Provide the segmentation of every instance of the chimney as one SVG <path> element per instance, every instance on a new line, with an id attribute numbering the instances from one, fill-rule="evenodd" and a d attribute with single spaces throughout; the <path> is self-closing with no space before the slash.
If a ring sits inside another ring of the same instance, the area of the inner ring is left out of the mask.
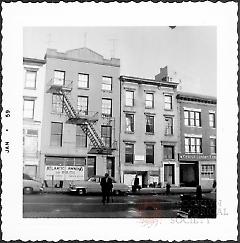
<path id="1" fill-rule="evenodd" d="M 164 66 L 166 67 L 160 68 L 160 73 L 155 76 L 155 80 L 158 81 L 170 82 L 174 82 L 179 83 L 180 81 L 180 80 L 176 71 L 175 71 L 171 68 L 168 66 Z"/>

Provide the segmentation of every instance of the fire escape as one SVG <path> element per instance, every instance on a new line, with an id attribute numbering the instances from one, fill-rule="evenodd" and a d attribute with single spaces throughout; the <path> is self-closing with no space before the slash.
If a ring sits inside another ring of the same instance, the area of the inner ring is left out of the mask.
<path id="1" fill-rule="evenodd" d="M 90 113 L 84 113 L 75 109 L 72 104 L 70 99 L 70 95 L 72 88 L 72 82 L 67 82 L 64 80 L 54 78 L 50 81 L 49 86 L 46 93 L 51 93 L 57 95 L 62 100 L 63 108 L 68 118 L 67 123 L 72 124 L 79 125 L 84 133 L 87 135 L 90 140 L 92 146 L 88 153 L 89 154 L 100 154 L 111 155 L 112 151 L 116 149 L 115 146 L 109 147 L 105 146 L 101 138 L 96 131 L 94 126 L 98 120 L 98 112 Z"/>

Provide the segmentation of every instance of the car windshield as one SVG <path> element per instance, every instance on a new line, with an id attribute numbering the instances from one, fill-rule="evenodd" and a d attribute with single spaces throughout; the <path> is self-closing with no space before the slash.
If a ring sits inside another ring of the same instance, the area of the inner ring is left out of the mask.
<path id="1" fill-rule="evenodd" d="M 23 179 L 28 180 L 34 180 L 27 174 L 23 173 Z"/>

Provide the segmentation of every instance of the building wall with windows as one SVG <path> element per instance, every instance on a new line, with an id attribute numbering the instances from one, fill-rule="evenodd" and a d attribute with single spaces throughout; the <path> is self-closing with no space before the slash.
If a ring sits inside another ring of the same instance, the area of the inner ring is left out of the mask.
<path id="1" fill-rule="evenodd" d="M 81 167 L 83 171 L 81 175 L 84 179 L 95 174 L 103 175 L 107 171 L 118 180 L 118 165 L 119 161 L 117 143 L 116 142 L 119 138 L 119 134 L 120 108 L 119 104 L 120 96 L 119 71 L 120 67 L 120 60 L 113 58 L 109 60 L 87 48 L 81 48 L 60 53 L 53 49 L 48 49 L 45 57 L 46 63 L 46 71 L 44 99 L 43 131 L 42 142 L 42 174 L 46 180 L 63 180 L 68 182 L 71 178 L 58 175 L 54 172 L 47 172 L 47 169 L 67 169 L 67 166 L 77 166 Z M 68 117 L 64 111 L 62 102 L 59 96 L 47 92 L 51 82 L 71 88 L 71 91 L 68 96 L 74 109 L 83 116 L 96 117 L 98 120 L 94 126 L 97 132 L 106 145 L 117 148 L 112 154 L 104 155 L 88 154 L 91 147 L 90 140 L 78 125 L 67 123 Z"/>
<path id="2" fill-rule="evenodd" d="M 36 59 L 32 58 L 25 58 L 24 56 L 23 61 L 23 171 L 29 175 L 34 178 L 40 178 L 40 155 L 41 129 L 41 125 L 43 106 L 43 95 L 45 75 L 45 60 Z"/>
<path id="3" fill-rule="evenodd" d="M 139 182 L 142 187 L 157 185 L 165 186 L 167 182 L 173 185 L 178 185 L 178 172 L 177 157 L 178 149 L 177 145 L 178 137 L 178 117 L 176 97 L 176 93 L 177 83 L 160 80 L 153 80 L 124 76 L 120 76 L 121 86 L 121 133 L 120 148 L 121 176 L 122 182 L 129 185 L 133 185 L 135 176 L 138 175 Z"/>
<path id="4" fill-rule="evenodd" d="M 185 186 L 195 186 L 199 184 L 203 187 L 212 187 L 213 182 L 216 178 L 216 102 L 217 104 L 216 98 L 198 95 L 183 93 L 178 93 L 177 98 L 179 107 L 180 121 L 180 152 L 179 156 L 180 170 L 180 185 Z"/>

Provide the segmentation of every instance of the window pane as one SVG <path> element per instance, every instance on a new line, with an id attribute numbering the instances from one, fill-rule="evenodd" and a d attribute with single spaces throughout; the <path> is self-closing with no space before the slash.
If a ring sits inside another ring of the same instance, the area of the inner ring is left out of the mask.
<path id="1" fill-rule="evenodd" d="M 51 125 L 51 145 L 62 146 L 62 130 L 63 124 L 61 123 L 52 122 Z"/>
<path id="2" fill-rule="evenodd" d="M 31 119 L 33 118 L 34 110 L 34 100 L 24 100 L 24 110 L 23 114 L 24 118 L 31 118 Z"/>
<path id="3" fill-rule="evenodd" d="M 106 116 L 111 116 L 112 114 L 111 115 L 112 109 L 112 100 L 110 99 L 102 99 L 102 114 Z"/>
<path id="4" fill-rule="evenodd" d="M 76 146 L 79 147 L 87 147 L 87 136 L 83 131 L 80 125 L 77 125 L 76 128 Z"/>
<path id="5" fill-rule="evenodd" d="M 64 84 L 65 76 L 65 72 L 63 71 L 56 71 L 55 69 L 54 74 L 54 84 L 58 85 L 62 85 Z"/>
<path id="6" fill-rule="evenodd" d="M 154 133 L 154 117 L 152 116 L 146 116 L 146 132 L 150 133 Z"/>
<path id="7" fill-rule="evenodd" d="M 102 89 L 105 90 L 112 90 L 112 78 L 110 77 L 102 77 Z"/>
<path id="8" fill-rule="evenodd" d="M 126 91 L 126 106 L 133 106 L 134 102 L 133 104 L 134 95 L 134 92 L 132 91 Z"/>
<path id="9" fill-rule="evenodd" d="M 78 74 L 78 87 L 84 88 L 88 88 L 89 86 L 89 75 L 87 74 Z"/>
<path id="10" fill-rule="evenodd" d="M 36 86 L 36 78 L 37 72 L 35 71 L 31 71 L 27 70 L 26 72 L 25 87 L 28 88 L 35 88 Z"/>
<path id="11" fill-rule="evenodd" d="M 80 96 L 79 95 L 77 102 L 77 108 L 79 112 L 85 115 L 89 114 L 88 113 L 88 97 Z"/>
<path id="12" fill-rule="evenodd" d="M 146 145 L 146 163 L 154 163 L 154 145 Z"/>
<path id="13" fill-rule="evenodd" d="M 125 144 L 125 162 L 128 163 L 133 163 L 134 151 L 134 145 L 132 144 Z"/>
<path id="14" fill-rule="evenodd" d="M 145 104 L 146 108 L 153 108 L 153 94 L 151 93 L 146 93 L 146 97 Z"/>
<path id="15" fill-rule="evenodd" d="M 56 113 L 62 113 L 63 111 L 63 106 L 62 95 L 59 95 L 53 94 L 52 99 L 52 111 Z"/>

